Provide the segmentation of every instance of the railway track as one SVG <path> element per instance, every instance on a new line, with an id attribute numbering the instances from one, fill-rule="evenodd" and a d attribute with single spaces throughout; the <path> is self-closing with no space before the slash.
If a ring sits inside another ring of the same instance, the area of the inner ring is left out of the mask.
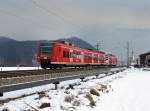
<path id="1" fill-rule="evenodd" d="M 39 75 L 48 74 L 57 73 L 70 72 L 79 71 L 88 70 L 92 70 L 99 69 L 99 67 L 92 68 L 90 67 L 88 68 L 75 68 L 77 69 L 73 68 L 60 69 L 54 70 L 45 70 L 41 69 L 35 70 L 25 70 L 11 71 L 1 71 L 0 74 L 0 79 L 3 78 L 10 78 L 17 77 L 28 76 Z M 102 67 L 100 68 L 104 68 L 106 67 Z"/>
<path id="2" fill-rule="evenodd" d="M 93 69 L 72 69 L 54 70 L 42 70 L 18 71 L 10 71 L 0 72 L 0 96 L 3 96 L 3 93 L 6 92 L 22 89 L 27 88 L 43 85 L 52 83 L 55 84 L 55 88 L 57 88 L 57 83 L 58 85 L 60 81 L 70 80 L 72 79 L 76 79 L 78 78 L 83 79 L 88 76 L 98 76 L 99 74 L 106 73 L 115 73 L 123 70 L 123 68 L 95 68 Z M 110 70 L 114 69 L 113 70 L 113 71 Z M 115 69 L 117 70 L 114 70 Z"/>
<path id="3" fill-rule="evenodd" d="M 51 70 L 41 70 L 43 69 L 37 70 L 24 70 L 20 71 L 22 70 L 18 71 L 4 71 L 0 72 L 0 78 L 7 78 L 18 77 L 27 76 L 40 75 L 54 73 L 68 72 L 79 71 L 84 69 L 79 69 L 67 68 L 69 69 L 65 69 L 61 70 L 63 69 Z"/>
<path id="4" fill-rule="evenodd" d="M 98 68 L 75 68 L 77 69 L 73 68 L 64 68 L 66 69 L 62 69 L 48 70 L 39 69 L 37 70 L 25 70 L 11 71 L 1 71 L 0 74 L 0 78 L 5 78 L 18 77 L 25 76 L 40 75 L 54 73 L 71 72 L 77 71 L 88 70 L 93 70 Z"/>

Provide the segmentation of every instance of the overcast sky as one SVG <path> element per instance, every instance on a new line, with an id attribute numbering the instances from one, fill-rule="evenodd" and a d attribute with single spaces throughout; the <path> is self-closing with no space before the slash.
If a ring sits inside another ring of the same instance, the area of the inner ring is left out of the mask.
<path id="1" fill-rule="evenodd" d="M 101 43 L 101 49 L 108 51 L 112 51 L 114 53 L 125 56 L 125 49 L 126 41 L 130 42 L 131 49 L 133 49 L 136 54 L 139 54 L 150 50 L 150 0 L 0 0 L 0 36 L 6 36 L 18 40 L 34 40 L 45 39 L 49 40 L 61 38 L 67 38 L 72 36 L 76 36 L 83 39 L 87 41 L 93 45 L 97 43 L 97 42 Z"/>

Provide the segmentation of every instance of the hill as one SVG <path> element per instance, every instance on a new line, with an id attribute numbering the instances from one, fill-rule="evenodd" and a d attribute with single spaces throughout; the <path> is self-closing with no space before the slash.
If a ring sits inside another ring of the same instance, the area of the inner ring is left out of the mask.
<path id="1" fill-rule="evenodd" d="M 11 39 L 10 39 L 6 37 L 0 37 L 0 66 L 15 66 L 19 64 L 27 66 L 31 66 L 36 65 L 36 56 L 37 52 L 38 44 L 44 40 L 40 41 L 42 40 L 36 41 L 18 41 Z M 90 44 L 83 40 L 76 37 L 71 37 L 73 38 L 66 39 L 62 39 L 60 40 L 64 40 L 71 43 L 75 44 L 75 46 L 81 47 L 83 48 L 94 49 Z"/>
<path id="2" fill-rule="evenodd" d="M 58 40 L 62 40 L 73 44 L 78 47 L 89 49 L 94 50 L 96 50 L 91 44 L 85 41 L 84 40 L 77 37 L 73 37 L 65 39 L 60 39 Z"/>
<path id="3" fill-rule="evenodd" d="M 12 39 L 2 36 L 0 36 L 0 43 L 12 42 L 16 42 L 16 40 Z"/>

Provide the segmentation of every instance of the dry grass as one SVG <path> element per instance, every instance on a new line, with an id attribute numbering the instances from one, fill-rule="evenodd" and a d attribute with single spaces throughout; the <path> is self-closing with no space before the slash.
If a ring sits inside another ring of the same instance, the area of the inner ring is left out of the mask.
<path id="1" fill-rule="evenodd" d="M 61 110 L 65 110 L 65 107 L 61 105 L 60 108 Z"/>
<path id="2" fill-rule="evenodd" d="M 40 99 L 44 97 L 49 97 L 47 98 L 51 99 L 47 93 L 48 92 L 41 91 L 43 92 L 38 92 L 39 98 Z"/>
<path id="3" fill-rule="evenodd" d="M 74 106 L 80 106 L 80 101 L 76 99 L 72 102 L 73 107 Z"/>
<path id="4" fill-rule="evenodd" d="M 87 93 L 85 97 L 89 100 L 90 104 L 88 104 L 92 107 L 96 106 L 95 102 L 91 94 Z"/>
<path id="5" fill-rule="evenodd" d="M 70 107 L 65 107 L 61 105 L 60 107 L 62 111 L 74 111 L 76 108 L 72 106 Z"/>
<path id="6" fill-rule="evenodd" d="M 100 96 L 99 92 L 95 89 L 93 87 L 91 90 L 90 88 L 90 93 L 97 96 Z"/>
<path id="7" fill-rule="evenodd" d="M 8 108 L 5 108 L 1 111 L 13 111 Z"/>
<path id="8" fill-rule="evenodd" d="M 32 109 L 27 110 L 30 111 L 40 111 L 38 109 L 25 102 L 24 101 L 25 104 L 31 108 Z"/>
<path id="9" fill-rule="evenodd" d="M 107 89 L 107 85 L 105 85 L 101 84 L 101 88 L 103 89 Z"/>
<path id="10" fill-rule="evenodd" d="M 22 95 L 17 97 L 4 99 L 0 100 L 0 104 L 8 103 L 8 102 L 16 100 L 22 98 L 36 94 L 38 93 L 36 92 L 28 94 L 26 94 Z M 44 92 L 44 91 L 40 92 L 37 92 L 40 94 Z M 47 94 L 46 98 L 48 96 Z M 48 97 L 49 99 L 51 98 L 49 97 Z"/>
<path id="11" fill-rule="evenodd" d="M 48 107 L 52 106 L 51 105 L 50 103 L 42 103 L 40 107 L 38 108 L 42 109 Z"/>
<path id="12" fill-rule="evenodd" d="M 72 95 L 67 95 L 66 97 L 65 95 L 64 101 L 67 102 L 71 103 L 74 99 L 75 97 Z"/>
<path id="13" fill-rule="evenodd" d="M 107 85 L 99 84 L 98 85 L 97 90 L 102 92 L 106 92 L 107 88 L 108 89 Z"/>
<path id="14" fill-rule="evenodd" d="M 8 103 L 8 102 L 16 100 L 21 98 L 25 98 L 23 97 L 34 95 L 36 93 L 31 93 L 33 94 L 29 94 L 25 95 L 25 94 L 18 97 L 11 98 L 3 99 L 5 100 L 0 100 L 0 104 Z"/>

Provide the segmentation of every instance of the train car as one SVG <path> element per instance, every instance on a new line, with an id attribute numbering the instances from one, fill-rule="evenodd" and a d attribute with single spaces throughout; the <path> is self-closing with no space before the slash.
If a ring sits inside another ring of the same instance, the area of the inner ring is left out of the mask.
<path id="1" fill-rule="evenodd" d="M 111 55 L 112 56 L 108 55 L 106 56 L 104 52 L 100 52 L 94 51 L 87 49 L 80 48 L 73 45 L 69 43 L 67 43 L 63 41 L 53 41 L 51 42 L 46 42 L 40 43 L 39 47 L 38 48 L 38 54 L 37 56 L 38 62 L 41 66 L 41 67 L 45 69 L 48 68 L 53 68 L 53 69 L 65 67 L 69 66 L 70 67 L 77 67 L 94 66 L 99 66 L 106 65 L 106 61 L 105 56 L 108 57 L 109 63 L 108 61 L 107 65 L 115 65 L 116 63 L 115 56 Z"/>
<path id="2" fill-rule="evenodd" d="M 83 49 L 76 47 L 72 46 L 71 44 L 65 43 L 61 41 L 57 42 L 58 41 L 52 41 L 54 42 L 50 42 L 40 43 L 38 50 L 38 62 L 41 66 L 41 67 L 45 69 L 48 68 L 55 68 L 59 67 L 60 68 L 66 66 L 75 66 L 73 65 L 79 66 L 84 64 L 83 58 L 82 54 L 83 56 Z"/>
<path id="3" fill-rule="evenodd" d="M 100 65 L 104 66 L 105 64 L 105 53 L 103 52 L 99 52 L 99 57 L 98 55 L 99 63 Z"/>
<path id="4" fill-rule="evenodd" d="M 110 54 L 106 54 L 105 57 L 105 65 L 110 66 L 116 66 L 117 64 L 117 57 L 114 55 Z"/>

